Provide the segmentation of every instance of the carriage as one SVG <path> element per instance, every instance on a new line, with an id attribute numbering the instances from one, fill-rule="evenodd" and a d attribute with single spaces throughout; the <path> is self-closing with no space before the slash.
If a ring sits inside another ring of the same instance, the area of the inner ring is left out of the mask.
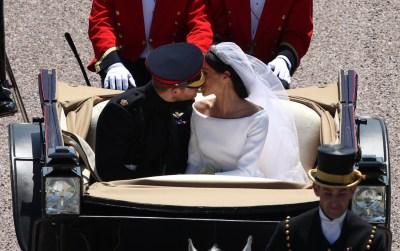
<path id="1" fill-rule="evenodd" d="M 97 118 L 109 99 L 122 92 L 62 82 L 56 78 L 56 70 L 42 69 L 38 77 L 38 87 L 43 116 L 32 119 L 32 123 L 15 123 L 9 125 L 9 141 L 14 222 L 18 240 L 21 250 L 187 250 L 189 241 L 198 250 L 207 250 L 216 243 L 221 250 L 242 250 L 246 245 L 254 250 L 264 250 L 277 224 L 288 216 L 294 216 L 319 205 L 310 185 L 263 178 L 233 177 L 206 175 L 168 175 L 116 181 L 102 182 L 97 174 L 94 161 Z M 385 122 L 379 118 L 356 115 L 357 97 L 357 75 L 355 71 L 339 70 L 337 82 L 321 87 L 307 87 L 288 90 L 290 101 L 286 101 L 285 107 L 293 112 L 298 135 L 301 161 L 306 171 L 315 167 L 317 155 L 316 149 L 319 145 L 329 143 L 341 143 L 354 147 L 358 154 L 357 168 L 366 175 L 366 179 L 359 184 L 349 209 L 365 220 L 383 229 L 390 242 L 390 172 L 389 149 Z"/>

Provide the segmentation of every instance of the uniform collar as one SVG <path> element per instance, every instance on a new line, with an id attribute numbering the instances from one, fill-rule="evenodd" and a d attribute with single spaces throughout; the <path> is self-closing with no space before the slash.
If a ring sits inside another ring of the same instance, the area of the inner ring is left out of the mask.
<path id="1" fill-rule="evenodd" d="M 322 210 L 323 209 L 319 208 L 319 213 L 321 221 L 321 225 L 322 231 L 327 240 L 332 244 L 333 243 L 338 239 L 341 233 L 342 228 L 344 220 L 347 214 L 347 211 L 344 212 L 342 216 L 333 220 L 330 220 L 325 214 Z"/>
<path id="2" fill-rule="evenodd" d="M 155 110 L 162 112 L 166 111 L 170 111 L 172 107 L 173 103 L 172 102 L 168 102 L 161 98 L 158 94 L 154 88 L 154 87 L 150 81 L 145 87 L 146 98 L 149 102 L 150 100 L 150 106 Z"/>

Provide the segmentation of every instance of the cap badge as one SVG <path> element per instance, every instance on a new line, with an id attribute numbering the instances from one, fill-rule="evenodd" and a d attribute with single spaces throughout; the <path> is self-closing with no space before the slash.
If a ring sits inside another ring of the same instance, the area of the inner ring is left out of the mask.
<path id="1" fill-rule="evenodd" d="M 125 99 L 121 99 L 120 104 L 120 105 L 125 106 L 127 106 L 129 104 L 127 100 Z"/>

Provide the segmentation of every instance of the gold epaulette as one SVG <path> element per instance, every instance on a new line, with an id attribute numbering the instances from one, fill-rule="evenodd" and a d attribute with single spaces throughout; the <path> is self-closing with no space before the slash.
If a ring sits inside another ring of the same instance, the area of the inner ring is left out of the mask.
<path id="1" fill-rule="evenodd" d="M 371 233 L 368 240 L 366 248 L 366 250 L 370 250 L 372 245 L 373 241 L 374 238 L 376 233 L 376 228 L 378 227 L 374 226 L 373 227 L 371 230 Z"/>

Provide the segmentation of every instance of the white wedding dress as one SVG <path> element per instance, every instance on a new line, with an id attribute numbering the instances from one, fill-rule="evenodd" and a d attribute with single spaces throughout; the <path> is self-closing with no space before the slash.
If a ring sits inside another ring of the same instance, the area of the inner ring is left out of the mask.
<path id="1" fill-rule="evenodd" d="M 193 104 L 193 111 L 191 121 L 191 136 L 189 146 L 189 154 L 188 167 L 185 173 L 190 174 L 203 173 L 203 170 L 207 170 L 218 175 L 229 175 L 255 177 L 264 177 L 258 167 L 260 157 L 268 131 L 268 117 L 266 112 L 262 110 L 248 117 L 232 119 L 222 119 L 206 116 L 197 111 Z"/>
<path id="2" fill-rule="evenodd" d="M 304 183 L 309 183 L 309 180 L 295 152 L 293 152 L 292 158 L 283 158 L 279 156 L 272 156 L 266 152 L 272 148 L 282 146 L 278 142 L 274 145 L 265 145 L 268 132 L 269 119 L 266 110 L 259 111 L 251 116 L 237 119 L 221 119 L 207 116 L 197 111 L 193 104 L 193 111 L 191 119 L 191 134 L 189 146 L 189 151 L 188 166 L 186 170 L 186 174 L 190 174 L 207 173 L 211 174 L 253 177 L 262 177 L 286 181 Z M 284 135 L 268 135 L 275 140 L 284 139 Z M 282 149 L 285 151 L 292 151 L 295 149 Z"/>
<path id="3" fill-rule="evenodd" d="M 194 109 L 191 122 L 191 137 L 189 145 L 189 159 L 187 173 L 210 173 L 243 176 L 253 176 L 295 182 L 306 183 L 310 182 L 301 164 L 297 133 L 292 112 L 284 108 L 283 103 L 289 100 L 280 80 L 275 76 L 267 65 L 256 58 L 246 54 L 235 44 L 231 42 L 225 42 L 210 46 L 210 52 L 223 62 L 233 68 L 243 82 L 249 95 L 247 100 L 265 109 L 249 117 L 237 119 L 218 119 L 205 116 Z"/>

